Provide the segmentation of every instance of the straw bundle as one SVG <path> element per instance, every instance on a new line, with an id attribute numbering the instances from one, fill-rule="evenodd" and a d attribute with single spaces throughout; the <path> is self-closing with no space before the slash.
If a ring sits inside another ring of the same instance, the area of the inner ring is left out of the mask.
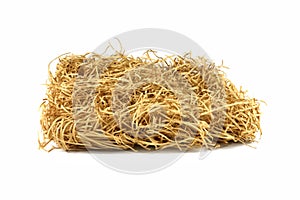
<path id="1" fill-rule="evenodd" d="M 160 57 L 153 51 L 149 50 L 140 57 L 128 56 L 120 53 L 107 57 L 92 53 L 81 55 L 65 54 L 54 60 L 57 62 L 55 72 L 51 72 L 51 62 L 49 67 L 46 97 L 41 104 L 41 133 L 39 137 L 39 143 L 40 147 L 49 151 L 55 148 L 60 148 L 68 151 L 90 149 L 130 149 L 134 151 L 139 149 L 154 150 L 169 148 L 176 148 L 182 151 L 201 147 L 212 148 L 231 143 L 237 142 L 247 144 L 255 141 L 257 132 L 261 133 L 260 124 L 260 105 L 257 99 L 247 97 L 244 91 L 237 89 L 233 83 L 227 79 L 222 69 L 224 65 L 218 66 L 203 57 L 193 58 L 189 55 L 181 56 L 170 56 Z"/>

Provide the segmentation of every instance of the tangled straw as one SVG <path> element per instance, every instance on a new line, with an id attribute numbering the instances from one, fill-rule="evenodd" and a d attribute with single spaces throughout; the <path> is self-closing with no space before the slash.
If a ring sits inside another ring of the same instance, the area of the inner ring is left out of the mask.
<path id="1" fill-rule="evenodd" d="M 41 148 L 49 151 L 55 148 L 60 148 L 68 151 L 90 149 L 130 149 L 134 151 L 139 149 L 154 150 L 169 148 L 176 148 L 182 151 L 199 147 L 214 148 L 228 143 L 237 142 L 247 144 L 255 141 L 257 131 L 261 133 L 260 122 L 260 102 L 256 99 L 247 97 L 244 91 L 237 89 L 231 81 L 226 78 L 222 69 L 224 65 L 218 66 L 203 57 L 193 58 L 189 55 L 181 56 L 170 56 L 160 57 L 153 51 L 149 50 L 140 57 L 128 56 L 120 53 L 107 57 L 92 53 L 81 55 L 65 54 L 54 60 L 57 61 L 55 73 L 51 73 L 51 68 L 52 61 L 49 65 L 46 97 L 41 105 L 41 133 L 39 137 L 39 144 Z"/>

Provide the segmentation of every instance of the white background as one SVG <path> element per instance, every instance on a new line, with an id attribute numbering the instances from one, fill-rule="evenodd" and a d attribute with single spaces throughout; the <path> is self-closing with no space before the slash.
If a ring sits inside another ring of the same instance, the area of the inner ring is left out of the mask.
<path id="1" fill-rule="evenodd" d="M 298 95 L 300 58 L 299 60 L 300 35 L 299 26 L 300 8 L 296 1 L 188 1 L 112 1 L 12 1 L 0 2 L 0 43 L 1 75 L 0 79 L 1 97 L 1 132 L 0 199 L 104 199 L 108 198 L 119 199 L 267 199 L 299 199 L 299 134 L 299 104 Z M 38 107 L 42 100 L 45 89 L 42 85 L 46 81 L 48 61 L 65 52 L 84 53 L 93 49 L 107 39 L 117 34 L 134 29 L 147 27 L 170 29 L 183 34 L 200 44 L 215 61 L 220 64 L 222 59 L 231 68 L 227 73 L 231 80 L 249 90 L 251 96 L 265 100 L 269 105 L 262 107 L 264 113 L 262 120 L 263 136 L 256 149 L 242 146 L 217 150 L 203 160 L 199 160 L 196 153 L 190 153 L 168 168 L 153 174 L 141 175 L 129 175 L 116 172 L 101 165 L 87 154 L 56 151 L 49 153 L 38 150 L 37 135 L 39 128 L 39 118 Z"/>

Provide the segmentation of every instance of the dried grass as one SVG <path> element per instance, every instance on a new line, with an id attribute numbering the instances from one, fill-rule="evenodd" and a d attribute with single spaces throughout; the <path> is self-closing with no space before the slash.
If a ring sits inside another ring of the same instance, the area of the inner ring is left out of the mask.
<path id="1" fill-rule="evenodd" d="M 244 91 L 237 89 L 233 83 L 226 77 L 223 71 L 224 65 L 218 66 L 204 58 L 193 58 L 188 54 L 184 56 L 166 56 L 162 58 L 156 55 L 154 51 L 149 50 L 141 57 L 128 56 L 120 53 L 107 57 L 91 53 L 80 55 L 66 54 L 58 57 L 55 72 L 51 72 L 51 61 L 49 68 L 46 97 L 41 105 L 41 133 L 39 137 L 40 148 L 50 151 L 55 148 L 60 148 L 68 151 L 90 149 L 129 149 L 136 151 L 141 148 L 148 150 L 155 150 L 167 148 L 176 148 L 182 151 L 202 147 L 213 148 L 233 142 L 248 144 L 255 141 L 257 132 L 261 133 L 260 122 L 260 103 L 257 99 L 247 97 Z"/>

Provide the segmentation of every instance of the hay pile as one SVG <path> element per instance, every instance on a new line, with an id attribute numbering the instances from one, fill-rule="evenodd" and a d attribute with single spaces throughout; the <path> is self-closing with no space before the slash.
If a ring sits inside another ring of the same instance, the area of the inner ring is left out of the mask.
<path id="1" fill-rule="evenodd" d="M 259 103 L 256 99 L 247 97 L 244 91 L 237 89 L 231 81 L 226 78 L 222 69 L 224 65 L 218 66 L 204 58 L 193 58 L 189 55 L 181 56 L 170 56 L 160 57 L 150 50 L 140 57 L 128 56 L 120 53 L 107 57 L 92 53 L 82 55 L 64 54 L 53 61 L 57 62 L 55 72 L 51 72 L 51 62 L 49 66 L 49 71 L 46 97 L 41 105 L 41 117 L 40 121 L 42 130 L 39 139 L 39 144 L 42 149 L 51 150 L 55 148 L 60 148 L 68 151 L 90 149 L 130 149 L 135 151 L 139 149 L 154 150 L 169 148 L 177 148 L 182 151 L 202 147 L 213 148 L 234 142 L 247 144 L 255 141 L 257 131 L 261 133 Z"/>

